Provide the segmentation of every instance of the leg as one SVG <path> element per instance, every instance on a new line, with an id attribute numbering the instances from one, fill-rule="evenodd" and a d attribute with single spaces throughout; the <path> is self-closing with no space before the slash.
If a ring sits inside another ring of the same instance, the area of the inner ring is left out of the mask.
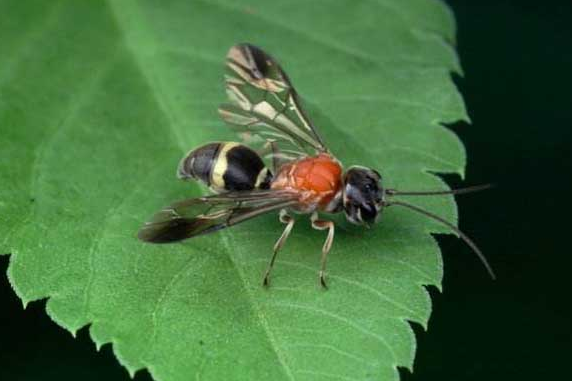
<path id="1" fill-rule="evenodd" d="M 265 272 L 263 280 L 263 285 L 268 287 L 270 273 L 273 267 L 278 251 L 281 249 L 289 235 L 294 225 L 295 220 L 289 215 L 285 209 L 282 209 L 280 212 L 279 218 L 282 223 L 287 224 L 282 234 L 275 244 L 273 250 L 273 254 L 271 259 Z"/>
<path id="2" fill-rule="evenodd" d="M 319 275 L 319 280 L 322 287 L 327 288 L 325 280 L 325 272 L 326 268 L 327 256 L 331 248 L 333 242 L 334 234 L 334 224 L 332 221 L 320 220 L 318 218 L 318 213 L 313 213 L 311 217 L 311 222 L 314 229 L 320 230 L 324 230 L 328 229 L 328 233 L 322 249 L 321 263 Z"/>

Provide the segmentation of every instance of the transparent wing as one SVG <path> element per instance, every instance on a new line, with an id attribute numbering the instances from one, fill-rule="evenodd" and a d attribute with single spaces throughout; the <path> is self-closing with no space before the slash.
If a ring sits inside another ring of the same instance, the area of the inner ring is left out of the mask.
<path id="1" fill-rule="evenodd" d="M 259 48 L 248 44 L 240 44 L 232 47 L 227 54 L 225 82 L 230 104 L 222 104 L 218 110 L 222 118 L 240 132 L 250 133 L 259 136 L 265 141 L 276 141 L 280 147 L 282 154 L 295 158 L 318 152 L 329 152 L 315 128 L 306 116 L 300 105 L 297 93 L 286 74 L 272 57 Z"/>
<path id="2" fill-rule="evenodd" d="M 297 203 L 297 196 L 293 192 L 265 190 L 266 191 L 234 192 L 184 200 L 173 204 L 156 213 L 139 231 L 138 238 L 143 241 L 155 243 L 164 243 L 178 241 L 200 235 L 211 233 L 272 211 L 288 207 Z"/>

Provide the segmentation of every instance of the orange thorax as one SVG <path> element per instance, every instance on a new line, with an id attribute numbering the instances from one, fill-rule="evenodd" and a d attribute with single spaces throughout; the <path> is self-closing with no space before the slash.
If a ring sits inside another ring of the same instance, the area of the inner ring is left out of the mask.
<path id="1" fill-rule="evenodd" d="M 325 208 L 340 190 L 342 186 L 342 179 L 341 181 L 342 170 L 341 165 L 333 158 L 329 155 L 323 153 L 316 156 L 302 159 L 297 161 L 291 162 L 281 166 L 271 186 L 272 189 L 283 189 L 294 190 L 300 193 L 300 202 L 304 204 L 317 204 L 317 208 Z"/>

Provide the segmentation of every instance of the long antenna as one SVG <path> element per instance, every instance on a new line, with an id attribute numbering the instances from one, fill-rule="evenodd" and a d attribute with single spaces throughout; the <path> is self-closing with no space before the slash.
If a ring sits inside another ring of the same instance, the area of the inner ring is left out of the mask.
<path id="1" fill-rule="evenodd" d="M 405 196 L 416 196 L 439 195 L 446 195 L 451 194 L 456 195 L 476 192 L 492 188 L 494 186 L 491 184 L 483 184 L 485 185 L 480 185 L 450 190 L 426 191 L 401 191 L 394 189 L 388 189 L 384 192 L 388 195 Z"/>
<path id="2" fill-rule="evenodd" d="M 454 225 L 448 221 L 439 216 L 419 207 L 405 202 L 392 200 L 392 201 L 385 202 L 385 206 L 398 205 L 408 208 L 426 216 L 435 220 L 450 228 L 452 230 L 458 234 L 461 239 L 472 249 L 483 264 L 488 272 L 492 279 L 496 279 L 496 276 L 490 265 L 483 254 L 474 242 L 466 235 Z"/>

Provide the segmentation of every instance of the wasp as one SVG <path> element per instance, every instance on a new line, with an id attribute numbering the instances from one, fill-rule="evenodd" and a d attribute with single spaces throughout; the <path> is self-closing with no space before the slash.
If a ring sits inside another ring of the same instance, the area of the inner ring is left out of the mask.
<path id="1" fill-rule="evenodd" d="M 334 238 L 335 225 L 332 221 L 320 218 L 318 213 L 344 213 L 349 222 L 369 227 L 378 221 L 383 209 L 394 205 L 408 208 L 440 222 L 455 232 L 477 255 L 493 278 L 495 274 L 475 243 L 450 222 L 424 209 L 393 197 L 398 196 L 425 196 L 468 193 L 488 188 L 488 185 L 442 191 L 408 192 L 383 187 L 381 174 L 374 169 L 361 166 L 352 166 L 344 170 L 342 164 L 325 145 L 317 130 L 301 107 L 299 97 L 290 80 L 275 59 L 261 49 L 250 44 L 239 44 L 230 48 L 226 58 L 225 84 L 229 102 L 220 106 L 218 111 L 223 120 L 243 136 L 256 137 L 265 145 L 256 151 L 243 142 L 213 142 L 191 150 L 180 162 L 176 175 L 183 180 L 196 180 L 205 184 L 213 191 L 213 195 L 184 200 L 173 204 L 156 213 L 140 230 L 138 236 L 142 241 L 157 243 L 174 242 L 217 231 L 270 212 L 279 212 L 279 220 L 286 226 L 274 246 L 273 252 L 263 277 L 263 285 L 269 285 L 270 274 L 278 254 L 292 231 L 295 221 L 293 214 L 309 214 L 312 228 L 328 232 L 322 248 L 319 275 L 320 286 L 326 288 L 326 263 Z M 272 160 L 271 169 L 264 164 L 263 156 Z"/>

